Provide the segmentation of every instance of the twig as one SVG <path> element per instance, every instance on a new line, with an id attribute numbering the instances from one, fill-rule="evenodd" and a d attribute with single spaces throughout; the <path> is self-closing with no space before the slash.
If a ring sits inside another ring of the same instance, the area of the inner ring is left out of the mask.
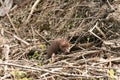
<path id="1" fill-rule="evenodd" d="M 110 8 L 112 12 L 115 11 L 115 10 L 111 4 L 110 4 L 109 0 L 107 0 L 107 3 Z"/>
<path id="2" fill-rule="evenodd" d="M 5 31 L 5 32 L 10 34 L 15 38 L 20 41 L 27 45 L 31 45 L 29 43 L 18 37 L 14 34 L 13 33 L 6 30 Z M 13 47 L 13 46 L 9 46 L 12 47 Z M 15 46 L 17 45 L 13 45 Z"/>
<path id="3" fill-rule="evenodd" d="M 5 47 L 3 49 L 3 53 L 5 56 L 5 63 L 7 63 L 9 59 L 10 46 L 6 44 L 2 47 Z M 4 70 L 5 75 L 8 74 L 6 73 L 8 68 L 7 65 L 5 65 Z"/>
<path id="4" fill-rule="evenodd" d="M 11 74 L 6 74 L 8 75 L 4 75 L 4 76 L 0 78 L 0 80 L 5 80 L 6 78 L 11 76 Z"/>
<path id="5" fill-rule="evenodd" d="M 112 58 L 114 59 L 107 60 L 94 64 L 95 65 L 106 63 L 114 61 L 120 61 L 120 57 L 116 58 Z"/>
<path id="6" fill-rule="evenodd" d="M 41 0 L 36 0 L 36 1 L 33 6 L 32 5 L 31 11 L 26 20 L 25 23 L 26 25 L 28 23 L 30 18 L 31 18 L 32 15 L 30 14 L 34 14 L 33 13 L 36 7 Z"/>
<path id="7" fill-rule="evenodd" d="M 6 30 L 5 31 L 5 32 L 10 34 L 15 38 L 20 41 L 27 45 L 31 45 L 29 43 L 22 39 L 18 37 L 14 34 L 13 33 Z"/>
<path id="8" fill-rule="evenodd" d="M 96 28 L 99 32 L 104 38 L 105 40 L 106 38 L 106 37 L 103 31 L 97 26 L 96 27 Z"/>
<path id="9" fill-rule="evenodd" d="M 70 37 L 69 41 L 70 43 L 70 40 L 74 37 L 77 32 L 79 32 L 79 29 L 83 24 L 85 20 L 83 19 L 81 23 L 77 29 L 76 30 L 75 32 L 74 30 L 74 34 Z M 77 44 L 80 37 L 80 35 L 72 46 L 71 44 L 70 50 Z M 80 48 L 84 50 L 84 48 L 80 46 Z"/>
<path id="10" fill-rule="evenodd" d="M 15 27 L 15 26 L 12 21 L 7 11 L 6 10 L 5 6 L 2 0 L 0 0 L 1 3 L 6 14 L 10 22 L 13 27 L 14 30 L 17 35 L 18 35 L 17 30 Z"/>
<path id="11" fill-rule="evenodd" d="M 22 54 L 21 53 L 16 55 L 16 56 L 18 56 L 16 60 L 19 60 L 23 56 L 31 50 L 37 46 L 30 46 L 30 47 L 26 48 L 25 52 L 22 53 Z M 19 56 L 18 55 L 19 55 Z M 15 57 L 15 56 L 14 56 Z"/>
<path id="12" fill-rule="evenodd" d="M 46 17 L 42 16 L 41 17 L 41 18 L 50 19 L 63 20 L 85 20 L 92 19 L 96 19 L 97 17 L 92 16 L 92 17 L 80 18 L 66 18 L 58 17 L 54 17 L 50 16 L 52 17 L 44 16 Z M 28 15 L 35 16 L 39 16 L 36 14 L 30 14 Z"/>
<path id="13" fill-rule="evenodd" d="M 58 71 L 59 71 L 63 68 L 56 68 L 50 71 L 53 71 L 51 72 Z M 47 76 L 49 73 L 44 73 L 46 74 L 42 74 L 41 77 Z"/>
<path id="14" fill-rule="evenodd" d="M 117 52 L 111 51 L 107 49 L 95 47 L 92 47 L 99 50 L 101 50 L 106 51 L 110 53 L 116 54 L 120 54 L 120 52 Z"/>
<path id="15" fill-rule="evenodd" d="M 15 38 L 20 41 L 27 45 L 29 45 L 29 43 L 20 38 L 15 35 L 13 35 L 14 37 Z"/>
<path id="16" fill-rule="evenodd" d="M 35 32 L 32 26 L 31 27 L 32 35 L 33 39 L 35 39 Z M 37 40 L 33 40 L 34 44 L 36 41 Z"/>
<path id="17" fill-rule="evenodd" d="M 82 77 L 89 78 L 100 78 L 104 76 L 93 76 L 87 75 L 73 74 L 62 72 L 57 71 L 59 72 L 53 72 L 53 71 L 42 68 L 38 68 L 27 66 L 20 65 L 16 64 L 8 63 L 4 63 L 0 62 L 0 65 L 6 65 L 18 67 L 32 70 L 41 71 L 47 72 L 53 74 L 63 76 L 74 77 L 78 78 Z M 108 77 L 108 76 L 107 75 L 107 77 Z"/>
<path id="18" fill-rule="evenodd" d="M 20 4 L 18 4 L 18 7 L 22 7 L 26 4 L 30 2 L 32 0 L 25 0 Z"/>
<path id="19" fill-rule="evenodd" d="M 50 45 L 49 41 L 48 41 L 40 34 L 39 33 L 39 32 L 35 30 L 35 31 L 46 43 Z"/>
<path id="20" fill-rule="evenodd" d="M 79 33 L 79 29 L 83 24 L 84 20 L 85 21 L 84 18 L 78 28 L 74 31 L 74 34 L 70 37 L 69 41 L 70 43 L 70 41 L 74 36 L 78 31 Z"/>
<path id="21" fill-rule="evenodd" d="M 102 41 L 103 41 L 102 38 L 101 38 L 92 31 L 97 27 L 98 23 L 97 21 L 93 28 L 90 29 L 89 32 Z"/>

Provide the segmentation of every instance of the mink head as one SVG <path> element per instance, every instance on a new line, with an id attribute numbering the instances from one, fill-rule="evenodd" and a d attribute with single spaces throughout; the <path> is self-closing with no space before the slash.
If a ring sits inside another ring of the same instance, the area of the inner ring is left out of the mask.
<path id="1" fill-rule="evenodd" d="M 63 42 L 60 46 L 60 50 L 66 53 L 69 53 L 70 47 L 70 46 L 69 42 L 65 42 L 67 41 Z"/>

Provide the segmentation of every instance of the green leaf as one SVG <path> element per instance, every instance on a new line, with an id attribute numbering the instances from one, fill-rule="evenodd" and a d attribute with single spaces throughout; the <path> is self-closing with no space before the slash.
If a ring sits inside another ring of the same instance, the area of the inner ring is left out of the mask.
<path id="1" fill-rule="evenodd" d="M 32 57 L 33 58 L 35 59 L 39 57 L 39 52 L 37 51 L 35 51 Z"/>
<path id="2" fill-rule="evenodd" d="M 116 80 L 114 79 L 115 73 L 113 69 L 112 69 L 110 69 L 109 72 L 111 79 L 112 80 Z"/>
<path id="3" fill-rule="evenodd" d="M 90 42 L 90 38 L 88 36 L 87 41 L 88 42 Z"/>
<path id="4" fill-rule="evenodd" d="M 44 44 L 40 44 L 39 47 L 42 51 L 46 50 L 46 45 Z"/>
<path id="5" fill-rule="evenodd" d="M 19 71 L 17 70 L 13 72 L 12 75 L 16 77 L 18 79 L 22 79 L 20 78 L 26 77 L 27 73 L 23 71 Z"/>

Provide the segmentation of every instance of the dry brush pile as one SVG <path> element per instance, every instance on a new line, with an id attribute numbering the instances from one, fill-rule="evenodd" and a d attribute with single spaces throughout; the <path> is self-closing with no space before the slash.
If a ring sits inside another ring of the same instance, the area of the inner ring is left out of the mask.
<path id="1" fill-rule="evenodd" d="M 115 80 L 119 80 L 120 78 L 120 21 L 120 14 L 119 16 L 120 10 L 120 0 L 13 0 L 13 2 L 6 4 L 13 4 L 10 10 L 5 9 L 5 4 L 1 2 L 1 8 L 5 12 L 5 16 L 0 14 L 0 72 L 0 78 L 4 80 L 61 80 Z M 70 54 L 63 55 L 65 54 L 56 55 L 49 59 L 45 59 L 47 48 L 48 48 L 50 41 L 57 38 L 64 38 L 68 40 L 71 44 Z"/>

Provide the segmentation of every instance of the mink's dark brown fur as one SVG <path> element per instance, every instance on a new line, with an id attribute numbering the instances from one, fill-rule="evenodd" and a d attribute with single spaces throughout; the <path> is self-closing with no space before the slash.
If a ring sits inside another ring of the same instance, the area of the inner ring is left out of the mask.
<path id="1" fill-rule="evenodd" d="M 60 38 L 53 40 L 51 44 L 48 48 L 47 53 L 47 58 L 50 58 L 54 52 L 55 54 L 59 51 L 62 51 L 64 53 L 69 53 L 70 45 L 70 43 L 64 39 L 63 38 Z"/>

